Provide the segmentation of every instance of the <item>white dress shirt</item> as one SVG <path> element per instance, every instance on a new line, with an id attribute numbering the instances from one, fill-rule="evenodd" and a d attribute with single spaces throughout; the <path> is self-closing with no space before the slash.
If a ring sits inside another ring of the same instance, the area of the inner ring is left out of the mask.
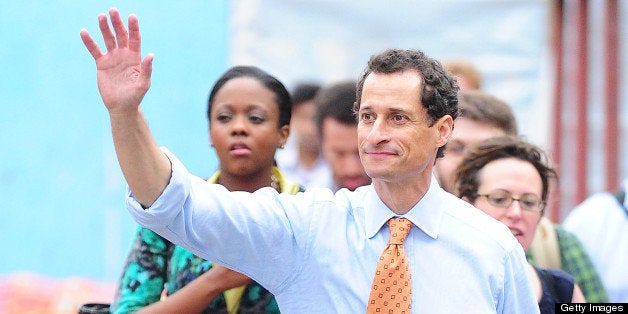
<path id="1" fill-rule="evenodd" d="M 601 277 L 609 297 L 609 302 L 628 302 L 628 216 L 625 208 L 621 206 L 612 193 L 602 192 L 590 196 L 583 202 L 572 210 L 563 223 L 565 229 L 575 234 L 582 243 Z M 624 191 L 628 191 L 628 179 L 621 184 Z M 628 197 L 626 197 L 623 206 L 628 207 Z"/>
<path id="2" fill-rule="evenodd" d="M 305 168 L 300 162 L 298 158 L 298 153 L 296 143 L 291 146 L 287 145 L 285 149 L 277 151 L 275 158 L 278 166 L 285 175 L 291 180 L 301 185 L 306 188 L 331 188 L 333 185 L 333 178 L 331 169 L 325 159 L 321 156 L 319 156 L 310 169 Z"/>

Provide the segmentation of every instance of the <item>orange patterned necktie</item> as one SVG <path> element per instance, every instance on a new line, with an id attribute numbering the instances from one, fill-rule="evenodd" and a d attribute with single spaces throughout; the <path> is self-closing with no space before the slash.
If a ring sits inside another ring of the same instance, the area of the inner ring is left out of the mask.
<path id="1" fill-rule="evenodd" d="M 367 314 L 374 313 L 404 313 L 409 314 L 411 307 L 411 276 L 403 245 L 403 242 L 412 226 L 411 222 L 404 218 L 391 218 L 388 222 L 390 233 L 390 238 L 387 246 L 382 253 L 378 261 L 367 308 Z"/>

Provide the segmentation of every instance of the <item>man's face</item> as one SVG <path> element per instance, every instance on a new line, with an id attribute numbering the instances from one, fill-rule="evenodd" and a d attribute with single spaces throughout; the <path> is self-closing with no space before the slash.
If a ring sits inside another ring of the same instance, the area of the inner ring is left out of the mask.
<path id="1" fill-rule="evenodd" d="M 342 123 L 335 119 L 328 117 L 323 120 L 322 131 L 322 151 L 324 156 L 331 168 L 333 173 L 334 183 L 338 188 L 345 188 L 354 191 L 357 187 L 370 184 L 371 180 L 366 174 L 360 160 L 358 149 L 358 145 L 356 125 L 346 124 Z"/>
<path id="2" fill-rule="evenodd" d="M 379 180 L 389 182 L 417 184 L 414 182 L 429 182 L 432 173 L 432 169 L 438 148 L 445 145 L 450 134 L 453 123 L 451 116 L 447 115 L 441 118 L 432 124 L 426 110 L 422 105 L 420 99 L 421 77 L 418 71 L 409 70 L 399 73 L 372 73 L 365 79 L 358 116 L 358 138 L 360 149 L 360 157 L 368 175 L 375 181 Z"/>
<path id="3" fill-rule="evenodd" d="M 468 150 L 469 146 L 476 144 L 486 139 L 506 135 L 503 130 L 493 125 L 472 120 L 460 116 L 455 122 L 455 126 L 444 157 L 438 159 L 434 168 L 434 172 L 441 186 L 446 190 L 453 193 L 455 171 L 460 164 L 466 151 Z"/>

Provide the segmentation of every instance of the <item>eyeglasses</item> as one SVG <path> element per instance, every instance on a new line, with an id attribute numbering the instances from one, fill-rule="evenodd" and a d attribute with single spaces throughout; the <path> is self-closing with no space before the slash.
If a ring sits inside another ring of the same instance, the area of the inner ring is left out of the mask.
<path id="1" fill-rule="evenodd" d="M 545 204 L 537 195 L 531 193 L 527 193 L 522 195 L 518 198 L 514 198 L 510 192 L 505 190 L 496 190 L 486 194 L 477 194 L 478 197 L 486 197 L 488 203 L 496 207 L 504 208 L 506 209 L 510 207 L 513 201 L 518 201 L 521 208 L 524 210 L 532 212 L 542 212 L 544 208 Z"/>

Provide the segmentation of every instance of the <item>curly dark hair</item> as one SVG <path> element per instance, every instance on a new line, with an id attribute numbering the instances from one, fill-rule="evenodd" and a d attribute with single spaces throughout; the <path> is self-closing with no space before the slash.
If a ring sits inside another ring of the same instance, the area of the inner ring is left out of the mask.
<path id="1" fill-rule="evenodd" d="M 422 85 L 420 99 L 422 105 L 426 108 L 432 124 L 445 115 L 449 115 L 455 120 L 459 115 L 457 94 L 459 89 L 454 77 L 445 70 L 438 60 L 429 57 L 419 50 L 389 49 L 379 54 L 372 56 L 368 62 L 367 66 L 358 82 L 356 92 L 356 101 L 354 105 L 354 111 L 358 111 L 361 101 L 361 96 L 364 83 L 368 75 L 372 73 L 396 73 L 408 70 L 415 70 L 419 72 L 422 78 Z M 437 157 L 444 157 L 445 145 L 439 148 L 437 152 Z"/>
<path id="2" fill-rule="evenodd" d="M 539 174 L 542 181 L 542 192 L 541 199 L 544 204 L 547 200 L 550 180 L 553 179 L 558 180 L 558 176 L 556 172 L 550 165 L 547 156 L 542 149 L 515 136 L 504 136 L 487 139 L 481 142 L 471 148 L 465 155 L 456 171 L 455 178 L 455 190 L 458 197 L 466 197 L 471 203 L 475 202 L 480 184 L 479 179 L 479 172 L 489 163 L 496 160 L 507 158 L 515 158 L 532 164 Z"/>

